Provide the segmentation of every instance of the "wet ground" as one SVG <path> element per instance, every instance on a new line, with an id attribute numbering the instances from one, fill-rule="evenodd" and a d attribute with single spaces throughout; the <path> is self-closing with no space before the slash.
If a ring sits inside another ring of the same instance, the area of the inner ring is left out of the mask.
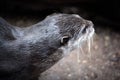
<path id="1" fill-rule="evenodd" d="M 81 52 L 81 49 L 77 50 L 74 51 L 69 54 L 71 55 L 66 56 L 52 67 L 51 68 L 40 75 L 39 80 L 120 80 L 120 33 L 118 33 L 114 31 L 109 29 L 96 27 L 96 33 L 94 37 L 93 45 L 91 46 L 91 50 L 92 51 L 88 52 L 88 47 L 85 43 L 82 48 L 83 49 Z M 28 19 L 24 18 L 14 19 L 9 19 L 9 17 L 7 21 L 8 21 L 14 25 L 20 26 L 21 27 L 31 25 L 38 22 L 40 20 Z M 80 60 L 78 63 L 78 55 L 77 55 L 80 50 L 79 56 L 80 54 Z"/>

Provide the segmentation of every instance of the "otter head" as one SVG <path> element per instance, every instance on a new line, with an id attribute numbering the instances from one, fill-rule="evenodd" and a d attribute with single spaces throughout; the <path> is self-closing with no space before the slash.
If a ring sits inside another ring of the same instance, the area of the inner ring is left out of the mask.
<path id="1" fill-rule="evenodd" d="M 63 57 L 63 55 L 77 48 L 77 45 L 81 45 L 82 42 L 92 37 L 92 36 L 94 32 L 93 24 L 91 21 L 85 20 L 79 16 L 75 14 L 54 14 L 47 17 L 42 21 L 37 24 L 31 26 L 26 28 L 22 28 L 14 27 L 10 25 L 6 24 L 6 22 L 5 21 L 0 19 L 0 31 L 1 29 L 0 36 L 0 61 L 0 73 L 4 73 L 0 75 L 8 76 L 9 75 L 8 79 L 10 80 L 14 80 L 15 79 L 20 78 L 19 80 L 26 78 L 26 80 L 29 79 L 33 78 L 37 76 L 52 66 Z M 1 76 L 0 78 L 1 80 Z"/>
<path id="2" fill-rule="evenodd" d="M 32 38 L 37 40 L 39 41 L 35 41 L 36 46 L 38 45 L 38 47 L 35 47 L 37 49 L 31 49 L 33 50 L 37 50 L 30 53 L 34 55 L 34 58 L 31 58 L 35 66 L 37 66 L 41 67 L 41 72 L 44 71 L 50 67 L 63 57 L 64 57 L 65 54 L 68 53 L 73 50 L 77 48 L 77 46 L 82 44 L 83 42 L 84 41 L 90 39 L 94 33 L 93 23 L 90 21 L 86 20 L 82 18 L 78 15 L 74 14 L 54 14 L 49 16 L 44 20 L 42 22 L 35 25 L 34 26 L 38 26 L 36 31 L 35 27 L 34 28 L 36 32 L 33 33 L 39 36 L 38 37 L 36 37 L 40 39 Z M 34 52 L 38 52 L 36 57 L 35 55 L 36 53 Z M 40 57 L 37 59 L 35 58 Z M 32 30 L 30 33 L 31 34 Z M 39 26 L 39 30 L 38 28 Z"/>
<path id="3" fill-rule="evenodd" d="M 58 20 L 55 21 L 57 21 L 56 23 L 57 27 L 58 25 L 60 30 L 59 33 L 61 34 L 61 38 L 60 36 L 62 46 L 61 49 L 63 49 L 64 53 L 64 54 L 68 53 L 73 50 L 77 48 L 78 46 L 82 45 L 83 42 L 88 40 L 93 36 L 94 32 L 93 23 L 90 21 L 84 19 L 79 16 L 80 15 L 73 14 L 71 15 L 66 14 L 62 15 L 59 15 Z"/>

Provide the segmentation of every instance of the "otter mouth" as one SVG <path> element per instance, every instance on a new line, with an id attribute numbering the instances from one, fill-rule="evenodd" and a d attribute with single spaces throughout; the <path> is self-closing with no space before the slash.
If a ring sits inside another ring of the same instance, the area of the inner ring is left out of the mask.
<path id="1" fill-rule="evenodd" d="M 93 27 L 93 23 L 91 21 L 87 21 L 87 20 L 85 21 L 89 24 L 88 25 L 84 24 L 82 25 L 80 30 L 79 30 L 77 34 L 75 34 L 73 38 L 69 40 L 67 45 L 64 47 L 62 47 L 62 49 L 65 55 L 76 49 L 77 49 L 81 48 L 82 44 L 87 41 L 88 47 L 89 52 L 90 50 L 91 44 L 93 40 L 93 36 L 95 32 L 95 31 Z"/>

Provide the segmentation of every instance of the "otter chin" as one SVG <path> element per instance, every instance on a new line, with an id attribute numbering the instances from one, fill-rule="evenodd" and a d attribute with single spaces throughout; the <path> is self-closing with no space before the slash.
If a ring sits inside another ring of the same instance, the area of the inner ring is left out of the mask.
<path id="1" fill-rule="evenodd" d="M 33 80 L 38 78 L 39 74 L 40 74 L 51 67 L 52 66 L 58 61 L 64 57 L 64 55 L 77 48 L 77 46 L 82 44 L 85 41 L 89 39 L 93 36 L 94 32 L 93 23 L 90 21 L 86 20 L 82 18 L 78 15 L 74 14 L 53 14 L 48 16 L 42 21 L 36 24 L 25 28 L 15 27 L 11 25 L 1 18 L 0 19 L 0 80 Z"/>

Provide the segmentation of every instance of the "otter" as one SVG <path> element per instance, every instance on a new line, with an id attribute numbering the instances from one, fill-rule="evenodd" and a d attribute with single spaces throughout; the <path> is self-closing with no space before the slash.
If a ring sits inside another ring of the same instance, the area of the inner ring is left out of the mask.
<path id="1" fill-rule="evenodd" d="M 75 49 L 77 45 L 81 45 L 82 42 L 90 38 L 91 38 L 94 33 L 93 23 L 91 21 L 83 19 L 83 18 L 76 14 L 62 14 L 58 13 L 60 14 L 53 14 L 48 16 L 42 21 L 29 27 L 22 28 L 14 26 L 6 22 L 4 19 L 0 18 L 0 80 L 37 80 L 39 75 L 40 74 L 51 67 L 52 66 L 57 62 L 65 56 L 63 55 Z"/>

